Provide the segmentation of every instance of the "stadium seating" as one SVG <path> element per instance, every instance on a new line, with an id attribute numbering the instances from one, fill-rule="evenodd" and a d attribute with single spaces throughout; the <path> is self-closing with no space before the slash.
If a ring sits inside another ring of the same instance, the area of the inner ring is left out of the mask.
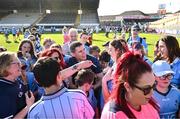
<path id="1" fill-rule="evenodd" d="M 54 12 L 50 14 L 46 14 L 46 16 L 38 23 L 39 25 L 42 24 L 57 24 L 61 25 L 66 24 L 74 24 L 76 17 L 77 13 L 76 13 L 72 11 L 73 12 Z"/>
<path id="2" fill-rule="evenodd" d="M 99 6 L 99 0 L 48 0 L 28 0 L 30 1 L 24 0 L 1 0 L 0 9 L 0 25 L 3 26 L 27 26 L 36 25 L 45 26 L 45 28 L 50 26 L 54 26 L 58 27 L 65 26 L 74 26 L 82 24 L 84 25 L 88 24 L 89 25 L 95 25 L 95 24 L 99 25 L 99 19 L 98 15 L 97 10 Z M 80 10 L 81 8 L 83 12 L 81 16 L 81 20 L 79 19 L 78 10 Z M 2 10 L 4 12 L 9 12 L 12 13 L 8 15 L 2 14 L 1 14 Z M 50 10 L 50 14 L 46 14 L 46 10 Z"/>
<path id="3" fill-rule="evenodd" d="M 87 10 L 88 11 L 83 11 L 83 13 L 81 17 L 81 22 L 80 20 L 81 25 L 89 25 L 90 24 L 95 25 L 99 24 L 99 21 L 97 11 Z"/>
<path id="4" fill-rule="evenodd" d="M 10 26 L 16 24 L 16 26 L 28 26 L 34 23 L 40 16 L 40 14 L 38 13 L 13 13 L 15 14 L 10 14 L 5 17 L 2 18 L 0 22 L 1 25 L 4 26 Z"/>

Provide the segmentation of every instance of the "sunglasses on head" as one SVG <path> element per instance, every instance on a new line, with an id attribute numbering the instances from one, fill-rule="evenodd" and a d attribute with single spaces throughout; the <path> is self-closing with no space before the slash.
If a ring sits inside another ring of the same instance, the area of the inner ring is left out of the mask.
<path id="1" fill-rule="evenodd" d="M 151 91 L 151 90 L 155 88 L 156 84 L 155 83 L 151 86 L 149 85 L 146 87 L 140 87 L 136 85 L 134 85 L 134 87 L 140 90 L 145 94 L 143 95 L 148 95 Z"/>
<path id="2" fill-rule="evenodd" d="M 159 79 L 164 80 L 168 79 L 172 79 L 173 77 L 173 75 L 172 74 L 168 74 L 166 75 L 160 76 Z"/>

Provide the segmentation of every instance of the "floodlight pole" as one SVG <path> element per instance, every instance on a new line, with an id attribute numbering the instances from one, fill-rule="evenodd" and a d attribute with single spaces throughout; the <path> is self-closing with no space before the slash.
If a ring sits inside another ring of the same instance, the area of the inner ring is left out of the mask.
<path id="1" fill-rule="evenodd" d="M 81 24 L 81 20 L 82 10 L 81 4 L 81 0 L 80 0 L 80 4 L 79 13 L 80 17 L 79 26 Z"/>
<path id="2" fill-rule="evenodd" d="M 41 11 L 42 7 L 41 4 L 41 0 L 39 0 L 39 11 L 41 15 L 42 11 L 42 9 Z"/>

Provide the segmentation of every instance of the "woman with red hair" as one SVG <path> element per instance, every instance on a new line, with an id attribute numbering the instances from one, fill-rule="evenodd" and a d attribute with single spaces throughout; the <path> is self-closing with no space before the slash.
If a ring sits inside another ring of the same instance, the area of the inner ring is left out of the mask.
<path id="1" fill-rule="evenodd" d="M 103 110 L 101 117 L 102 119 L 106 118 L 107 119 L 113 119 L 118 118 L 116 119 L 123 118 L 148 118 L 157 119 L 159 118 L 158 109 L 159 109 L 154 100 L 152 97 L 153 92 L 153 88 L 155 84 L 155 78 L 152 72 L 152 71 L 151 67 L 138 56 L 128 52 L 124 54 L 123 54 L 117 63 L 117 67 L 115 71 L 115 75 L 114 80 L 115 83 L 114 87 L 113 92 L 110 99 L 106 104 Z"/>
<path id="2" fill-rule="evenodd" d="M 51 48 L 49 49 L 48 49 L 44 51 L 40 54 L 40 57 L 51 57 L 56 59 L 59 63 L 63 70 L 66 66 L 66 65 L 64 61 L 63 56 L 57 48 Z"/>

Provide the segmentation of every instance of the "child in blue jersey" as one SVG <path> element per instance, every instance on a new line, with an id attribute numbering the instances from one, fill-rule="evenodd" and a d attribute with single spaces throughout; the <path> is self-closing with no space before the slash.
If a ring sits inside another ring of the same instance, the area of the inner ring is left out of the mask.
<path id="1" fill-rule="evenodd" d="M 174 73 L 170 67 L 170 66 L 166 61 L 162 60 L 157 60 L 152 66 L 153 72 L 155 76 L 156 81 L 157 81 L 156 87 L 154 91 L 153 96 L 159 104 L 160 106 L 160 118 L 180 118 L 180 91 L 175 87 L 170 85 L 170 82 L 172 78 Z"/>

